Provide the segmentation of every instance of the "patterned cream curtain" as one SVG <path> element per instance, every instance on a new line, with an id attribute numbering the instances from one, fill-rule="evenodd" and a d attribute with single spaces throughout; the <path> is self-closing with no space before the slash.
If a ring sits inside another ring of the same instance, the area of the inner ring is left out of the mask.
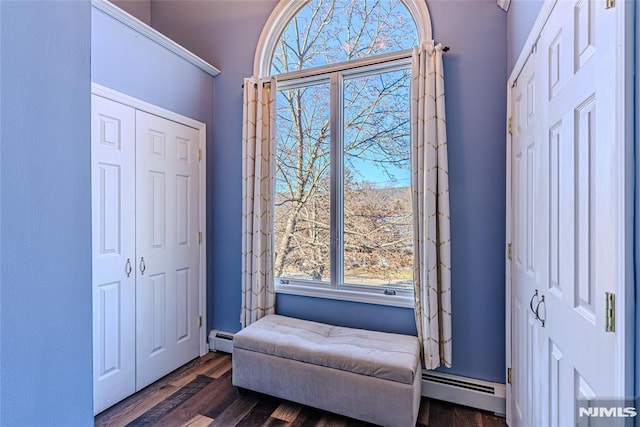
<path id="1" fill-rule="evenodd" d="M 414 280 L 415 314 L 418 336 L 421 343 L 425 368 L 434 369 L 441 365 L 451 367 L 451 302 L 449 197 L 444 87 L 442 56 L 442 46 L 430 43 L 413 51 L 411 94 L 412 194 L 414 217 Z"/>
<path id="2" fill-rule="evenodd" d="M 243 328 L 264 316 L 275 312 L 275 300 L 272 247 L 273 209 L 272 196 L 274 187 L 276 99 L 276 84 L 275 77 L 264 81 L 248 78 L 244 80 L 243 126 L 243 204 L 242 219 L 243 223 L 242 236 L 242 294 L 241 323 Z"/>

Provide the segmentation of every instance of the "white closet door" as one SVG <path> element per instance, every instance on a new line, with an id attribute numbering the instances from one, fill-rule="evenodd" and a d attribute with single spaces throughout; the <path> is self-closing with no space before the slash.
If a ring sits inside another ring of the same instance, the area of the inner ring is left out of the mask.
<path id="1" fill-rule="evenodd" d="M 616 130 L 616 96 L 617 74 L 616 8 L 607 9 L 601 0 L 557 1 L 537 42 L 537 51 L 530 58 L 536 65 L 527 63 L 513 91 L 515 124 L 512 153 L 513 228 L 514 252 L 512 284 L 513 350 L 512 426 L 549 426 L 592 425 L 593 421 L 577 411 L 577 406 L 586 400 L 621 397 L 624 367 L 619 365 L 619 332 L 608 332 L 606 326 L 605 293 L 613 293 L 624 280 L 624 211 L 624 186 L 620 173 L 624 139 Z"/>
<path id="2" fill-rule="evenodd" d="M 135 225 L 133 220 L 135 213 L 135 189 L 132 184 L 135 178 L 135 109 L 94 95 L 92 99 L 91 169 L 92 203 L 92 250 L 93 336 L 94 412 L 98 413 L 135 391 Z"/>
<path id="3" fill-rule="evenodd" d="M 512 173 L 512 223 L 513 229 L 512 238 L 513 250 L 512 273 L 512 336 L 513 384 L 511 388 L 511 413 L 513 426 L 535 425 L 534 387 L 536 378 L 540 375 L 539 355 L 535 347 L 539 333 L 538 323 L 531 307 L 537 305 L 539 298 L 533 295 L 541 287 L 536 279 L 538 255 L 534 249 L 542 247 L 539 241 L 544 235 L 535 224 L 535 219 L 544 215 L 540 204 L 536 202 L 536 190 L 540 191 L 543 187 L 536 185 L 536 168 L 540 164 L 535 162 L 535 152 L 538 135 L 535 109 L 538 83 L 536 55 L 535 51 L 528 59 L 519 76 L 517 84 L 512 90 L 512 114 L 513 126 L 511 167 Z"/>
<path id="4" fill-rule="evenodd" d="M 199 297 L 198 182 L 198 130 L 149 114 L 137 111 L 136 116 L 136 196 L 137 257 L 136 261 L 137 277 L 137 387 L 140 389 L 199 355 Z"/>
<path id="5" fill-rule="evenodd" d="M 624 148 L 624 137 L 616 132 L 616 97 L 618 61 L 617 56 L 617 8 L 607 9 L 604 1 L 558 2 L 541 34 L 538 46 L 545 76 L 543 88 L 545 103 L 540 122 L 542 132 L 540 158 L 543 165 L 539 184 L 549 189 L 539 201 L 545 210 L 541 230 L 546 236 L 541 259 L 541 283 L 546 299 L 543 305 L 547 321 L 540 334 L 544 365 L 541 398 L 548 397 L 541 409 L 541 425 L 558 426 L 591 424 L 588 419 L 578 417 L 574 406 L 577 400 L 619 397 L 622 367 L 618 365 L 617 345 L 618 333 L 606 331 L 605 292 L 613 293 L 624 280 L 623 245 L 624 239 L 624 225 L 620 219 L 625 211 L 623 192 L 624 186 L 619 173 L 621 153 Z"/>

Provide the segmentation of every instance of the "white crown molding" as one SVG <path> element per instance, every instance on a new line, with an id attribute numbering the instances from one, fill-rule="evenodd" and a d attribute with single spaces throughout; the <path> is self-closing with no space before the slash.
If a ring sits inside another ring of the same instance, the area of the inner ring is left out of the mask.
<path id="1" fill-rule="evenodd" d="M 212 76 L 220 75 L 220 71 L 215 67 L 196 55 L 143 22 L 131 15 L 112 3 L 106 0 L 92 0 L 91 2 L 93 7 L 103 12 L 154 42 L 172 52 Z"/>

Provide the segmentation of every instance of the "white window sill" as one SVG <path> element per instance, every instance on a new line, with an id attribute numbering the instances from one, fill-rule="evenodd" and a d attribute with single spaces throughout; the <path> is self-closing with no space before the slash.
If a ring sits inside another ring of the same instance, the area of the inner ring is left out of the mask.
<path id="1" fill-rule="evenodd" d="M 414 308 L 414 300 L 413 296 L 406 293 L 395 295 L 384 295 L 384 289 L 380 289 L 375 291 L 357 291 L 345 289 L 339 289 L 323 288 L 314 286 L 295 284 L 287 284 L 275 283 L 275 293 L 322 298 L 355 302 L 390 306 L 408 308 Z"/>

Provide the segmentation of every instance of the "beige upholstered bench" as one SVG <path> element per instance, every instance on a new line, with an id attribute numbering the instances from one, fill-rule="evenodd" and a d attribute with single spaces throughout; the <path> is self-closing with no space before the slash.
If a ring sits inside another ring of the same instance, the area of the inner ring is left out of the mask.
<path id="1" fill-rule="evenodd" d="M 414 426 L 417 419 L 421 394 L 421 368 L 418 338 L 412 336 L 378 332 L 334 326 L 277 315 L 269 315 L 245 328 L 233 337 L 233 384 L 242 389 L 248 389 L 384 426 Z"/>

